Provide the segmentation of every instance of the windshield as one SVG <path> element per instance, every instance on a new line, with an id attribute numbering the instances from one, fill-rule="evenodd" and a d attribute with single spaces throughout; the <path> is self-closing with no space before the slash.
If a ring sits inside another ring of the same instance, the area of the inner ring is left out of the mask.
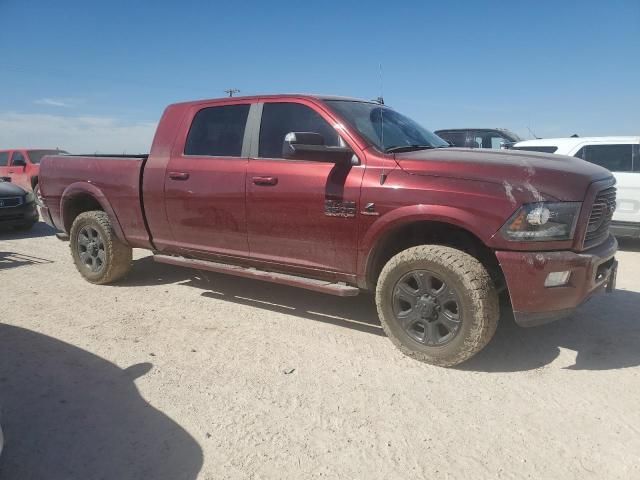
<path id="1" fill-rule="evenodd" d="M 449 147 L 448 143 L 433 133 L 427 130 L 411 119 L 383 105 L 373 103 L 343 100 L 326 100 L 327 104 L 338 113 L 367 140 L 378 149 L 385 152 L 427 148 L 436 148 Z"/>
<path id="2" fill-rule="evenodd" d="M 57 155 L 68 154 L 68 152 L 61 150 L 29 150 L 28 152 L 31 163 L 39 164 L 42 158 L 47 155 Z"/>

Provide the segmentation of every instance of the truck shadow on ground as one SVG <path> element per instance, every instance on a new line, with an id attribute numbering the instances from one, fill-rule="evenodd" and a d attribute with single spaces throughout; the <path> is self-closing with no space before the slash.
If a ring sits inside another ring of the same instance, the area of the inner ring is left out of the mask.
<path id="1" fill-rule="evenodd" d="M 21 231 L 13 229 L 3 228 L 0 229 L 0 240 L 10 240 L 32 238 L 42 237 L 54 235 L 55 230 L 47 224 L 41 221 L 33 226 L 29 231 Z"/>
<path id="2" fill-rule="evenodd" d="M 613 294 L 597 296 L 579 308 L 567 318 L 545 325 L 529 328 L 521 328 L 516 325 L 510 312 L 504 313 L 495 336 L 488 346 L 475 357 L 458 367 L 463 370 L 493 372 L 512 372 L 535 369 L 546 366 L 558 357 L 561 348 L 575 352 L 575 362 L 564 367 L 571 370 L 609 370 L 636 366 L 640 365 L 640 325 L 638 321 L 640 309 L 640 293 L 622 290 L 617 290 Z"/>
<path id="3" fill-rule="evenodd" d="M 201 296 L 292 315 L 305 319 L 319 321 L 373 334 L 385 336 L 378 319 L 373 297 L 364 293 L 355 297 L 336 297 L 307 290 L 255 280 L 155 263 L 150 256 L 134 261 L 134 267 L 129 275 L 119 286 L 159 285 L 177 283 L 203 290 Z"/>
<path id="4" fill-rule="evenodd" d="M 148 363 L 137 364 L 124 369 L 90 353 L 50 337 L 26 329 L 0 324 L 0 404 L 2 416 L 0 420 L 5 436 L 5 447 L 0 458 L 0 480 L 33 479 L 63 480 L 108 479 L 132 479 L 190 480 L 196 478 L 203 461 L 203 453 L 198 443 L 179 425 L 147 403 L 138 392 L 133 380 L 146 374 L 153 366 Z"/>
<path id="5" fill-rule="evenodd" d="M 640 323 L 638 319 L 640 308 L 640 293 L 619 290 L 610 295 L 600 295 L 580 308 L 569 318 L 535 328 L 521 328 L 515 324 L 508 305 L 503 304 L 503 313 L 495 337 L 482 352 L 457 368 L 463 370 L 489 372 L 512 372 L 532 370 L 546 366 L 558 357 L 562 348 L 577 352 L 576 363 L 565 368 L 577 370 L 604 370 L 638 366 L 640 362 Z M 202 296 L 296 316 L 302 319 L 320 321 L 368 333 L 383 335 L 372 295 L 364 294 L 354 297 L 340 298 L 295 288 L 232 276 L 192 270 L 154 263 L 150 256 L 136 261 L 130 276 L 118 285 L 122 287 L 179 283 L 203 290 Z"/>

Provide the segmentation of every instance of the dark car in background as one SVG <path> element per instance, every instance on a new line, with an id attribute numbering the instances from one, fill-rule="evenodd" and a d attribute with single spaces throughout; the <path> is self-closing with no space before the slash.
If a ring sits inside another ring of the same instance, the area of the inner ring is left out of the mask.
<path id="1" fill-rule="evenodd" d="M 38 213 L 36 208 L 35 195 L 12 183 L 0 180 L 0 230 L 11 228 L 22 230 L 29 230 L 38 220 Z"/>
<path id="2" fill-rule="evenodd" d="M 434 131 L 437 135 L 448 142 L 455 147 L 476 148 L 505 149 L 510 148 L 513 144 L 522 140 L 517 134 L 506 129 L 498 128 L 468 128 L 464 129 L 445 129 Z"/>

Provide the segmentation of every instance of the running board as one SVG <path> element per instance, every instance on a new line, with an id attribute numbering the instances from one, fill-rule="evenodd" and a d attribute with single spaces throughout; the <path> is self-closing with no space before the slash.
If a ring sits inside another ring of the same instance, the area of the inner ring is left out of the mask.
<path id="1" fill-rule="evenodd" d="M 343 283 L 333 283 L 326 281 L 286 274 L 266 271 L 253 268 L 239 266 L 196 259 L 190 259 L 182 257 L 163 255 L 154 255 L 153 258 L 155 262 L 233 275 L 241 277 L 261 280 L 279 284 L 298 287 L 310 290 L 342 297 L 359 295 L 359 290 L 357 287 L 349 286 Z"/>

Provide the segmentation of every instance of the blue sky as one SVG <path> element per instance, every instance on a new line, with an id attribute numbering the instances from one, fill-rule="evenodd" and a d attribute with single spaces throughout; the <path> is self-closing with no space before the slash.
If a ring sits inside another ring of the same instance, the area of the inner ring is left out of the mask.
<path id="1" fill-rule="evenodd" d="M 506 127 L 528 137 L 528 127 L 539 136 L 640 134 L 640 1 L 443 2 L 347 2 L 308 2 L 120 1 L 96 2 L 86 1 L 0 0 L 0 144 L 10 146 L 21 144 L 65 147 L 75 151 L 147 151 L 155 124 L 168 102 L 223 96 L 225 88 L 236 87 L 244 94 L 291 92 L 315 92 L 373 98 L 380 94 L 379 64 L 383 65 L 383 91 L 386 102 L 432 129 L 471 126 Z"/>

